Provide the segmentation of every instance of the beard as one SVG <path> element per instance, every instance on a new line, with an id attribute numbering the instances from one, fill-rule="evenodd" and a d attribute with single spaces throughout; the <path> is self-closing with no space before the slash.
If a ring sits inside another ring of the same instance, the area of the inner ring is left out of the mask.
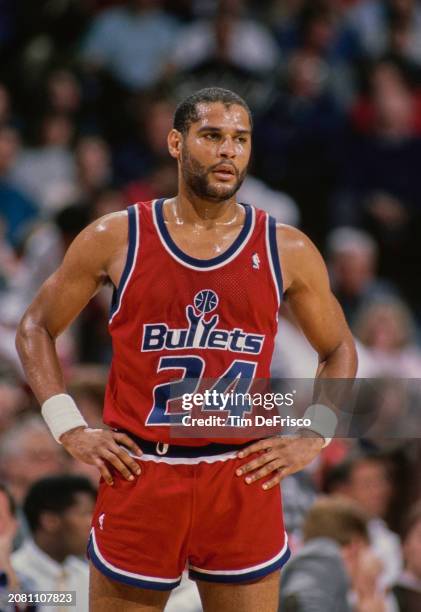
<path id="1" fill-rule="evenodd" d="M 190 155 L 187 147 L 183 146 L 183 154 L 181 166 L 181 170 L 184 181 L 191 192 L 198 197 L 205 200 L 210 200 L 218 203 L 229 199 L 238 191 L 242 184 L 247 173 L 247 166 L 240 174 L 234 166 L 231 166 L 236 178 L 234 185 L 225 185 L 221 183 L 213 186 L 210 181 L 210 174 L 217 166 L 221 165 L 221 161 L 213 166 L 207 168 Z"/>

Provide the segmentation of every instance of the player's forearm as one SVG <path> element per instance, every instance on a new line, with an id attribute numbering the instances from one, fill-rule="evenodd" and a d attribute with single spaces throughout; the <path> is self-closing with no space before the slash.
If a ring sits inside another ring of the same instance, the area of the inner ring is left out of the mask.
<path id="1" fill-rule="evenodd" d="M 337 422 L 341 422 L 342 408 L 349 399 L 351 394 L 355 376 L 357 371 L 357 356 L 354 342 L 351 334 L 347 335 L 344 340 L 320 362 L 316 377 L 314 388 L 313 399 L 314 404 L 327 406 L 336 413 Z M 332 437 L 334 430 L 337 426 L 332 429 L 332 423 L 330 418 L 325 415 L 322 420 L 325 424 L 323 426 L 321 432 L 326 437 Z M 323 421 L 327 417 L 327 422 Z"/>
<path id="2" fill-rule="evenodd" d="M 358 364 L 358 360 L 354 341 L 350 333 L 339 343 L 337 347 L 328 354 L 322 357 L 317 372 L 317 378 L 324 379 L 352 379 L 356 376 Z"/>
<path id="3" fill-rule="evenodd" d="M 40 404 L 52 396 L 61 393 L 65 392 L 65 385 L 62 370 L 57 356 L 54 339 L 50 335 L 47 329 L 28 312 L 22 320 L 18 328 L 16 338 L 16 346 L 27 380 Z"/>

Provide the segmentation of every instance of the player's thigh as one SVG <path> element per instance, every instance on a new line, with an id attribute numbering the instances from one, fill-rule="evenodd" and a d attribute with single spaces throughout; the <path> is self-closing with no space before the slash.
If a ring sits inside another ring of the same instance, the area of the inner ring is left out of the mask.
<path id="1" fill-rule="evenodd" d="M 277 612 L 279 604 L 280 584 L 280 571 L 276 571 L 257 581 L 243 584 L 229 584 L 208 582 L 197 580 L 197 584 L 202 602 L 204 612 Z"/>
<path id="2" fill-rule="evenodd" d="M 164 608 L 170 595 L 169 591 L 159 591 L 144 589 L 120 583 L 105 576 L 90 563 L 89 612 L 114 612 L 117 610 L 120 612 L 161 612 Z"/>

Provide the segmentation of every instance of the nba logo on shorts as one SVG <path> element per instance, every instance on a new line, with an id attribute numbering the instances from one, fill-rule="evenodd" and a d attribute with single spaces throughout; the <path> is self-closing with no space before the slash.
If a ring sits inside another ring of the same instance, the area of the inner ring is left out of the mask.
<path id="1" fill-rule="evenodd" d="M 103 526 L 105 515 L 105 513 L 103 513 L 99 516 L 98 520 L 100 527 L 101 530 L 103 530 Z"/>
<path id="2" fill-rule="evenodd" d="M 202 313 L 208 313 L 212 311 L 217 307 L 219 300 L 217 294 L 211 290 L 207 289 L 199 292 L 195 295 L 194 300 L 194 305 L 197 310 Z"/>

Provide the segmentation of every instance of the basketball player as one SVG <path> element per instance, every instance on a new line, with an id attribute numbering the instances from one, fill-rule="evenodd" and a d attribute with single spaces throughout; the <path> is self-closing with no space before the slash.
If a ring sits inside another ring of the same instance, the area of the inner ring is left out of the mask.
<path id="1" fill-rule="evenodd" d="M 101 479 L 88 549 L 91 568 L 91 611 L 163 611 L 171 589 L 178 584 L 186 563 L 197 584 L 206 612 L 271 612 L 278 609 L 279 570 L 290 555 L 283 526 L 279 481 L 312 461 L 328 441 L 322 434 L 304 430 L 289 438 L 271 438 L 240 444 L 237 439 L 172 438 L 169 423 L 183 414 L 168 415 L 170 386 L 192 393 L 202 377 L 216 379 L 216 389 L 227 388 L 235 379 L 268 378 L 281 298 L 285 298 L 308 339 L 319 354 L 318 378 L 346 378 L 355 376 L 356 356 L 353 341 L 341 310 L 330 291 L 326 269 L 317 248 L 297 229 L 280 225 L 258 208 L 236 202 L 236 194 L 246 174 L 251 152 L 252 119 L 246 103 L 233 92 L 217 88 L 198 91 L 178 106 L 168 138 L 169 153 L 178 163 L 179 187 L 177 196 L 134 205 L 93 222 L 73 241 L 59 269 L 47 280 L 25 314 L 17 333 L 17 347 L 29 382 L 42 407 L 42 413 L 56 440 L 75 458 L 98 467 Z M 90 429 L 66 389 L 55 349 L 55 340 L 104 284 L 109 282 L 115 287 L 109 324 L 114 354 L 105 400 L 104 422 L 110 429 Z"/>

